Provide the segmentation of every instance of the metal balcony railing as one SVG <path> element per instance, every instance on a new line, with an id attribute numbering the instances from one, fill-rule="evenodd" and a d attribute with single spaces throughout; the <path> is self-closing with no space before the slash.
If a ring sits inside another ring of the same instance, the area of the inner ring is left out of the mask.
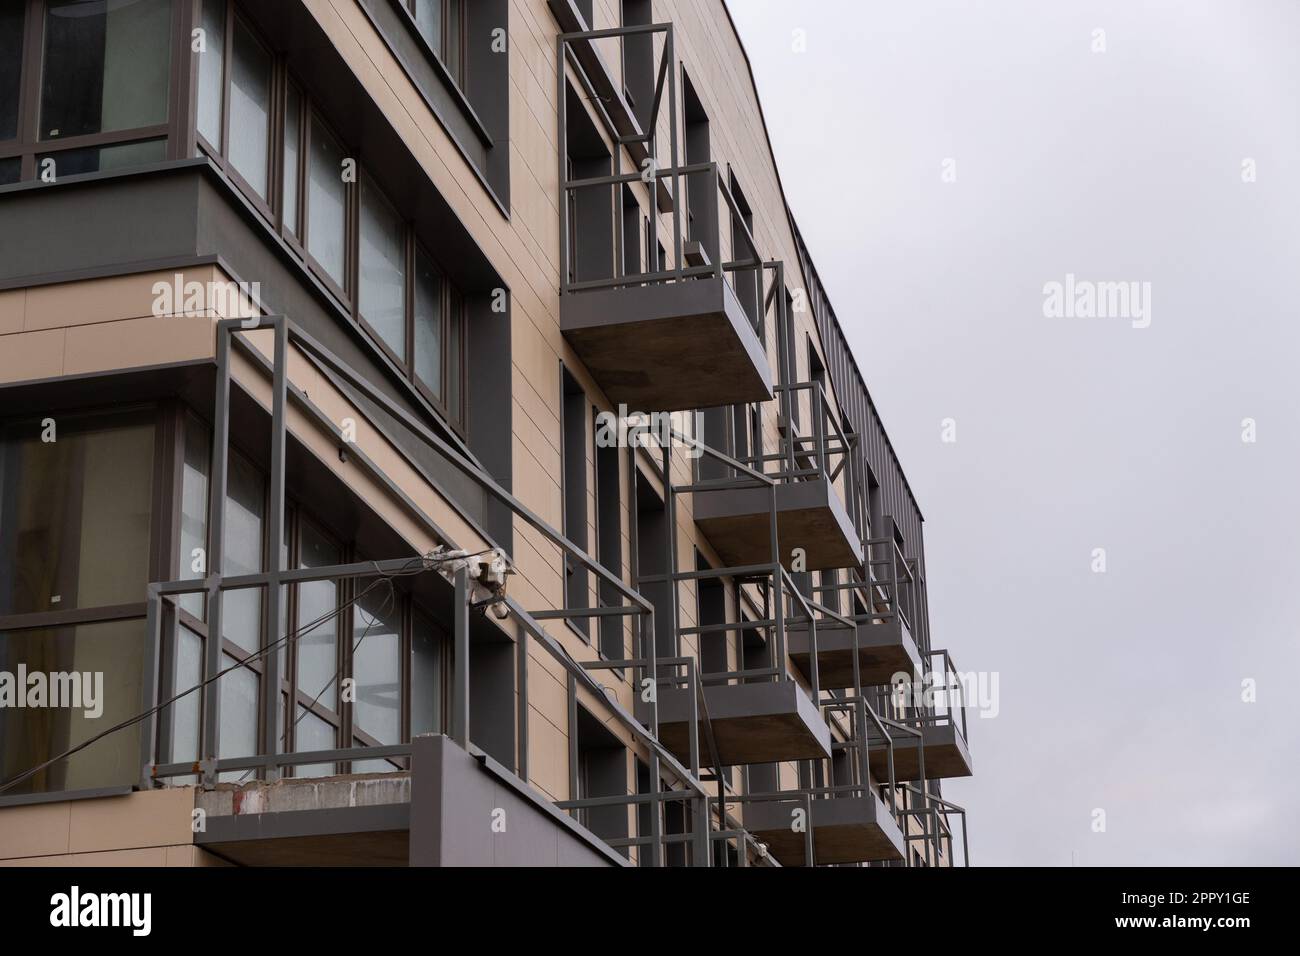
<path id="1" fill-rule="evenodd" d="M 352 747 L 284 754 L 277 647 L 308 632 L 314 621 L 267 641 L 247 659 L 223 669 L 221 640 L 207 639 L 202 683 L 160 699 L 160 663 L 166 659 L 165 636 L 173 630 L 180 595 L 196 593 L 207 595 L 209 634 L 221 634 L 221 595 L 237 589 L 261 588 L 265 596 L 263 622 L 276 622 L 282 587 L 313 581 L 374 578 L 382 580 L 441 571 L 454 584 L 453 668 L 450 736 L 463 747 L 470 748 L 470 617 L 491 605 L 503 605 L 523 632 L 516 645 L 518 717 L 514 771 L 527 782 L 529 761 L 527 658 L 530 639 L 567 672 L 571 696 L 581 687 L 645 748 L 656 806 L 666 801 L 688 801 L 694 824 L 686 835 L 666 836 L 656 814 L 646 842 L 654 865 L 663 862 L 665 847 L 676 840 L 688 842 L 696 865 L 709 865 L 712 837 L 707 826 L 707 793 L 697 765 L 686 769 L 658 740 L 658 709 L 653 697 L 643 718 L 629 714 L 539 622 L 547 618 L 613 614 L 637 617 L 637 657 L 610 664 L 630 671 L 638 681 L 658 682 L 652 604 L 524 505 L 459 450 L 388 399 L 358 373 L 282 316 L 255 320 L 224 320 L 217 323 L 216 384 L 209 516 L 209 568 L 220 569 L 226 503 L 232 349 L 269 374 L 271 401 L 270 533 L 273 541 L 280 536 L 284 511 L 287 408 L 292 401 L 303 412 L 319 415 L 303 395 L 289 390 L 286 371 L 291 343 L 334 382 L 342 381 L 376 403 L 524 521 L 621 596 L 618 607 L 529 611 L 505 594 L 487 592 L 471 577 L 472 563 L 450 543 L 428 555 L 297 570 L 281 568 L 277 557 L 267 571 L 235 576 L 211 570 L 204 579 L 151 583 L 147 593 L 147 627 L 143 671 L 142 790 L 197 775 L 203 787 L 213 787 L 221 773 L 237 772 L 273 780 L 285 767 L 386 758 L 400 763 L 410 756 L 412 744 Z M 262 670 L 258 746 L 253 753 L 221 757 L 222 675 L 256 657 Z M 202 706 L 199 760 L 174 761 L 159 727 L 170 718 L 169 708 L 190 694 L 200 694 Z M 271 361 L 237 333 L 269 330 L 275 339 Z M 335 425 L 321 415 L 316 423 L 333 429 L 342 449 L 347 442 Z M 444 531 L 419 514 L 431 536 L 446 540 Z M 693 672 L 684 679 L 697 686 Z M 661 793 L 660 779 L 671 785 Z"/>

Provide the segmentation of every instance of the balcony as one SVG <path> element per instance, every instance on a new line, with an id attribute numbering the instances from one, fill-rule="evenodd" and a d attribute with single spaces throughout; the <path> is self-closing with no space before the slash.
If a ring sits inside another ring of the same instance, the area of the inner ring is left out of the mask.
<path id="1" fill-rule="evenodd" d="M 756 779 L 753 771 L 746 776 L 747 794 L 740 799 L 744 806 L 744 826 L 784 866 L 835 865 L 906 860 L 905 819 L 888 765 L 883 774 L 869 777 L 864 742 L 885 737 L 887 727 L 863 697 L 854 695 L 825 702 L 823 708 L 843 738 L 832 743 L 833 759 L 800 768 L 801 788 L 769 793 L 749 793 L 749 785 L 780 780 L 769 771 Z M 881 788 L 886 798 L 879 797 L 875 788 Z"/>
<path id="2" fill-rule="evenodd" d="M 856 517 L 865 513 L 860 501 L 858 451 L 836 422 L 821 384 L 806 383 L 777 389 L 783 393 L 783 435 L 779 452 L 738 456 L 737 461 L 775 480 L 775 488 L 749 481 L 738 471 L 699 475 L 692 489 L 695 521 L 724 562 L 738 567 L 772 561 L 772 529 L 774 520 L 780 561 L 789 569 L 795 566 L 794 555 L 803 552 L 803 569 L 810 571 L 860 567 L 865 557 Z M 800 402 L 804 407 L 805 428 L 798 427 Z"/>
<path id="3" fill-rule="evenodd" d="M 830 757 L 831 741 L 830 732 L 809 695 L 795 682 L 789 679 L 762 683 L 717 685 L 702 687 L 703 703 L 695 699 L 695 690 L 685 687 L 664 689 L 659 692 L 659 728 L 661 741 L 681 759 L 688 759 L 691 751 L 690 731 L 693 705 L 700 725 L 699 751 L 708 763 L 709 746 L 703 726 L 706 714 L 720 765 L 730 766 L 804 759 L 822 759 Z"/>
<path id="4" fill-rule="evenodd" d="M 866 565 L 871 577 L 870 585 L 859 578 L 842 583 L 824 584 L 815 590 L 824 602 L 830 594 L 837 603 L 842 592 L 848 592 L 856 612 L 852 628 L 824 615 L 817 620 L 815 639 L 821 687 L 836 689 L 859 688 L 891 684 L 899 673 L 911 677 L 922 672 L 922 659 L 911 630 L 917 583 L 905 558 L 892 537 L 868 540 Z M 806 621 L 793 624 L 787 637 L 793 663 L 806 675 L 811 673 L 812 638 Z"/>
<path id="5" fill-rule="evenodd" d="M 931 780 L 972 776 L 973 771 L 970 753 L 962 729 L 948 719 L 936 720 L 923 718 L 916 721 L 902 722 L 893 737 L 895 748 L 895 773 L 899 781 Z M 872 773 L 884 772 L 886 763 L 884 746 L 873 746 L 870 756 Z M 909 734 L 904 727 L 916 732 Z"/>
<path id="6" fill-rule="evenodd" d="M 914 684 L 894 688 L 891 692 L 891 706 L 897 715 L 886 721 L 893 744 L 894 777 L 901 783 L 972 776 L 973 768 L 967 740 L 966 706 L 963 686 L 946 650 L 937 650 L 928 655 L 933 662 L 919 687 Z M 888 750 L 881 741 L 873 740 L 869 753 L 871 772 L 877 774 L 887 772 Z M 900 697 L 906 699 L 906 706 L 901 708 L 896 705 Z"/>
<path id="7" fill-rule="evenodd" d="M 899 617 L 895 617 L 885 621 L 871 618 L 858 619 L 854 629 L 837 626 L 818 626 L 816 634 L 817 655 L 822 686 L 829 689 L 840 689 L 890 684 L 895 674 L 903 673 L 911 675 L 920 671 L 920 655 L 908 628 Z M 810 633 L 805 625 L 791 631 L 788 637 L 792 662 L 804 674 L 811 673 Z M 853 661 L 856 648 L 858 668 L 855 676 Z"/>
<path id="8" fill-rule="evenodd" d="M 771 378 L 761 342 L 730 283 L 720 275 L 705 275 L 692 279 L 570 291 L 561 299 L 561 326 L 563 334 L 611 402 L 639 412 L 666 411 L 771 399 Z"/>
<path id="9" fill-rule="evenodd" d="M 783 628 L 776 625 L 809 610 L 788 573 L 778 565 L 740 570 L 708 568 L 674 573 L 675 582 L 694 582 L 698 590 L 732 584 L 763 595 L 766 617 L 749 615 L 753 604 L 747 601 L 739 622 L 722 607 L 701 613 L 700 624 L 676 628 L 677 646 L 694 639 L 698 656 L 663 657 L 659 658 L 658 723 L 660 739 L 668 749 L 694 767 L 702 765 L 719 767 L 809 759 L 827 759 L 831 753 L 831 733 L 816 704 L 819 694 L 815 672 L 806 691 L 787 670 Z M 742 643 L 741 655 L 733 665 L 726 649 L 728 634 L 748 634 L 751 644 Z"/>
<path id="10" fill-rule="evenodd" d="M 408 747 L 413 769 L 408 773 L 368 774 L 269 783 L 261 780 L 196 791 L 196 806 L 204 811 L 206 828 L 194 836 L 196 844 L 230 862 L 251 866 L 625 866 L 628 862 L 479 750 L 464 751 L 445 735 L 418 736 Z M 499 831 L 476 825 L 484 807 L 501 807 L 509 816 L 511 828 Z"/>
<path id="11" fill-rule="evenodd" d="M 743 196 L 717 163 L 690 161 L 699 146 L 686 139 L 671 23 L 644 23 L 593 31 L 572 0 L 551 0 L 550 7 L 562 29 L 558 55 L 573 71 L 559 70 L 557 79 L 558 139 L 561 148 L 560 225 L 561 331 L 613 405 L 626 405 L 629 413 L 652 413 L 771 400 L 772 376 L 766 357 L 766 313 L 784 303 L 777 262 L 765 262 L 753 238 Z M 620 64 L 626 73 L 619 79 L 610 69 L 609 64 Z"/>
<path id="12" fill-rule="evenodd" d="M 808 810 L 815 865 L 845 864 L 903 860 L 905 856 L 905 841 L 900 827 L 881 799 L 874 792 L 866 791 L 858 796 L 825 797 L 803 801 L 796 798 L 749 803 L 745 812 L 745 826 L 755 838 L 767 845 L 769 853 L 784 866 L 808 866 L 807 835 L 792 828 L 793 814 L 802 806 Z"/>
<path id="13" fill-rule="evenodd" d="M 776 265 L 764 263 L 746 227 L 731 230 L 746 249 L 737 262 L 728 258 L 717 223 L 719 202 L 731 208 L 736 222 L 742 213 L 716 163 L 656 171 L 656 182 L 673 181 L 672 196 L 688 194 L 692 205 L 692 236 L 685 236 L 681 202 L 673 202 L 672 261 L 656 233 L 658 217 L 644 217 L 634 189 L 644 185 L 639 172 L 566 179 L 563 185 L 561 331 L 610 401 L 635 413 L 670 411 L 771 400 L 774 388 L 764 346 L 767 307 L 777 300 Z M 608 170 L 607 157 L 574 168 Z"/>

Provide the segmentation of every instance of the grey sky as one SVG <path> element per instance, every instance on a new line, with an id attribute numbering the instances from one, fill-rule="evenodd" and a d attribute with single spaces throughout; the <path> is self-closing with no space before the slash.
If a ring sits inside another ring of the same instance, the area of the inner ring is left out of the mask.
<path id="1" fill-rule="evenodd" d="M 946 784 L 946 795 L 970 809 L 975 864 L 1300 864 L 1300 694 L 1300 588 L 1300 342 L 1294 281 L 1300 246 L 1300 4 L 1290 1 L 1154 2 L 729 0 L 755 72 L 788 198 L 924 512 L 933 641 L 952 650 L 958 668 L 1000 672 L 1000 716 L 971 721 L 975 778 Z M 1070 273 L 1080 280 L 1151 282 L 1151 327 L 1138 330 L 1125 318 L 1044 318 L 1043 286 Z M 1243 679 L 1257 680 L 1258 703 L 1241 702 Z M 956 419 L 956 443 L 940 442 L 942 419 Z M 1093 548 L 1106 548 L 1107 573 L 1092 573 Z M 1257 420 L 1257 442 L 1242 442 L 1242 419 Z M 1106 810 L 1106 833 L 1091 832 L 1093 808 Z M 1254 159 L 1258 181 L 1243 183 L 1242 160 Z M 794 29 L 806 30 L 807 53 L 792 51 Z M 1094 29 L 1104 29 L 1106 52 L 1093 53 Z M 955 160 L 956 182 L 941 179 L 946 158 Z"/>

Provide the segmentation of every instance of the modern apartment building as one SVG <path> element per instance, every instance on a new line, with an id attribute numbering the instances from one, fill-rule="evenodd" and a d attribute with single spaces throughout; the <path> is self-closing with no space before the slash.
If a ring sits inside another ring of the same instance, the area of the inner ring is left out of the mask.
<path id="1" fill-rule="evenodd" d="M 746 55 L 721 0 L 0 0 L 0 681 L 0 860 L 78 865 L 948 865 L 965 863 L 965 812 L 942 797 L 942 780 L 971 774 L 959 675 L 929 628 L 921 515 L 783 193 Z"/>

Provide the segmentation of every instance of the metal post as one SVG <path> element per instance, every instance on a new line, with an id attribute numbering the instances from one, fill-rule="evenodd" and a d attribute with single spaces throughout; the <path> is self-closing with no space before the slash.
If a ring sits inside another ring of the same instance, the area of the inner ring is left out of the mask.
<path id="1" fill-rule="evenodd" d="M 670 158 L 673 171 L 673 197 L 674 267 L 678 280 L 682 279 L 683 261 L 683 241 L 681 215 L 683 198 L 681 184 L 681 175 L 678 171 L 679 163 L 677 120 L 678 111 L 674 43 L 674 35 L 672 29 L 667 29 L 665 37 L 665 55 L 668 65 L 667 71 L 668 75 L 670 122 L 669 126 L 670 142 Z M 652 211 L 657 211 L 657 180 L 652 186 L 651 207 Z"/>
<path id="2" fill-rule="evenodd" d="M 526 633 L 520 633 L 516 643 L 516 657 L 518 698 L 517 703 L 517 745 L 516 772 L 522 781 L 529 782 L 528 753 L 528 639 Z"/>
<path id="3" fill-rule="evenodd" d="M 157 704 L 158 671 L 161 655 L 160 599 L 155 585 L 151 583 L 147 588 L 145 637 L 141 695 L 141 711 L 147 715 L 141 725 L 140 750 L 141 773 L 138 786 L 142 791 L 152 788 L 152 776 L 151 769 L 154 762 L 154 749 L 158 717 L 153 709 Z"/>
<path id="4" fill-rule="evenodd" d="M 468 749 L 470 712 L 469 687 L 470 674 L 469 659 L 470 648 L 469 633 L 469 608 L 470 592 L 468 567 L 462 566 L 455 571 L 453 686 L 452 700 L 451 729 L 451 738 L 464 749 Z"/>
<path id="5" fill-rule="evenodd" d="M 286 321 L 282 315 L 263 321 L 271 326 L 274 336 L 272 387 L 272 416 L 268 537 L 270 544 L 270 573 L 265 599 L 266 617 L 265 634 L 268 642 L 280 639 L 280 624 L 282 552 L 285 504 L 285 472 L 287 368 L 288 339 Z M 277 651 L 265 654 L 262 665 L 263 754 L 277 755 L 281 750 L 280 655 Z M 267 768 L 266 774 L 268 781 L 279 776 L 279 768 L 273 765 Z"/>
<path id="6" fill-rule="evenodd" d="M 216 376 L 208 509 L 208 551 L 206 565 L 206 586 L 208 635 L 206 640 L 203 672 L 205 681 L 210 681 L 222 668 L 222 592 L 224 515 L 228 481 L 230 370 L 230 329 L 240 323 L 223 319 L 216 324 Z M 215 765 L 220 749 L 220 680 L 205 684 L 203 692 L 202 783 L 205 788 L 214 787 L 217 781 Z"/>

